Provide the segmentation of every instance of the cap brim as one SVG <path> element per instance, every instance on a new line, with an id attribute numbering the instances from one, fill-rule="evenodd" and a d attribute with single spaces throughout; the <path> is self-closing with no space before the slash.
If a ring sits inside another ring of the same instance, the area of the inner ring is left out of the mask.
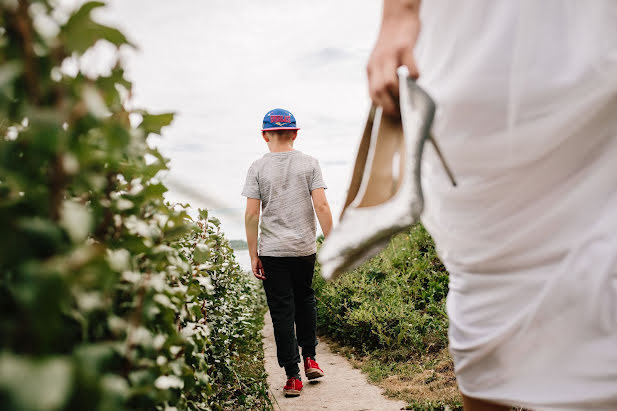
<path id="1" fill-rule="evenodd" d="M 261 129 L 261 131 L 268 131 L 285 130 L 298 130 L 301 128 L 293 127 L 272 127 L 274 128 Z"/>

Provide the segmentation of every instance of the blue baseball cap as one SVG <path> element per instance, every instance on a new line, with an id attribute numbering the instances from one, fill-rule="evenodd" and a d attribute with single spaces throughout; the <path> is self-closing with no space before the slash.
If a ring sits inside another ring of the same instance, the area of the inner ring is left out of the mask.
<path id="1" fill-rule="evenodd" d="M 261 131 L 286 130 L 300 130 L 296 126 L 296 122 L 295 118 L 292 113 L 284 109 L 276 108 L 277 109 L 270 110 L 264 117 Z"/>

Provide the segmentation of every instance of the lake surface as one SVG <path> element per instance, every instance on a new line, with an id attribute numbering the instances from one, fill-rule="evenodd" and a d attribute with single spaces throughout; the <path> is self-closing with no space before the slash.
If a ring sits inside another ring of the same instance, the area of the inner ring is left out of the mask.
<path id="1" fill-rule="evenodd" d="M 236 257 L 236 261 L 239 263 L 242 268 L 248 271 L 251 271 L 251 262 L 249 253 L 247 249 L 243 249 L 245 250 L 234 250 L 234 253 Z"/>

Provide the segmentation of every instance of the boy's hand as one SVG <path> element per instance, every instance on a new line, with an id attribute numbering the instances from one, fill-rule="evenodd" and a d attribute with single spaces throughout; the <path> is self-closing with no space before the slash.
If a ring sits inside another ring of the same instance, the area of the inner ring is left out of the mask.
<path id="1" fill-rule="evenodd" d="M 261 280 L 265 280 L 266 279 L 265 274 L 261 260 L 257 257 L 252 257 L 251 260 L 252 271 L 255 277 Z"/>

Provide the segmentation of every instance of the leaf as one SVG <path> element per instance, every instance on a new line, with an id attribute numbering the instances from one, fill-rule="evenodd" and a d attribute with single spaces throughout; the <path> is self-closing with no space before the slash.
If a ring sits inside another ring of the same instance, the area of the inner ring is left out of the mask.
<path id="1" fill-rule="evenodd" d="M 83 4 L 68 20 L 65 25 L 67 27 L 71 27 L 79 24 L 84 22 L 82 21 L 89 19 L 91 11 L 97 8 L 105 6 L 105 2 L 95 1 L 91 1 Z"/>
<path id="2" fill-rule="evenodd" d="M 143 189 L 139 195 L 143 197 L 145 200 L 152 199 L 162 198 L 163 194 L 168 191 L 167 187 L 161 183 L 155 184 L 149 184 Z"/>
<path id="3" fill-rule="evenodd" d="M 14 61 L 4 62 L 0 67 L 0 88 L 4 94 L 8 95 L 8 88 L 23 71 L 23 65 L 20 61 L 12 60 Z"/>
<path id="4" fill-rule="evenodd" d="M 131 256 L 128 250 L 124 249 L 120 249 L 112 250 L 108 249 L 106 258 L 108 263 L 113 270 L 118 271 L 129 270 L 131 261 Z"/>
<path id="5" fill-rule="evenodd" d="M 184 235 L 190 232 L 194 227 L 187 225 L 183 225 L 179 226 L 175 226 L 171 228 L 169 228 L 164 232 L 165 238 L 168 241 L 180 238 Z"/>
<path id="6" fill-rule="evenodd" d="M 60 242 L 62 238 L 62 231 L 53 221 L 41 218 L 42 217 L 34 217 L 30 218 L 21 218 L 16 225 L 28 235 L 37 240 L 42 241 L 51 245 Z"/>
<path id="7" fill-rule="evenodd" d="M 115 352 L 114 346 L 109 343 L 99 343 L 97 344 L 84 344 L 76 347 L 74 351 L 74 357 L 78 360 L 80 368 L 88 374 L 94 376 L 103 369 L 105 362 L 111 359 Z"/>
<path id="8" fill-rule="evenodd" d="M 82 98 L 89 112 L 96 117 L 100 119 L 107 117 L 111 114 L 103 98 L 98 90 L 94 86 L 90 84 L 85 84 L 82 90 Z"/>
<path id="9" fill-rule="evenodd" d="M 167 390 L 171 388 L 180 388 L 180 389 L 184 387 L 184 382 L 179 378 L 175 376 L 168 376 L 162 375 L 155 380 L 154 384 L 158 389 L 163 390 Z"/>
<path id="10" fill-rule="evenodd" d="M 116 202 L 116 209 L 122 211 L 129 210 L 134 207 L 134 203 L 131 201 L 127 199 L 123 198 L 119 198 Z"/>
<path id="11" fill-rule="evenodd" d="M 102 404 L 99 409 L 104 410 L 119 409 L 123 408 L 123 401 L 127 395 L 129 390 L 128 382 L 120 376 L 108 374 L 101 379 L 101 385 L 103 389 Z"/>
<path id="12" fill-rule="evenodd" d="M 208 259 L 210 255 L 210 248 L 205 244 L 200 243 L 196 244 L 195 249 L 193 253 L 193 258 L 196 263 L 199 264 L 205 263 Z"/>
<path id="13" fill-rule="evenodd" d="M 4 352 L 0 358 L 0 386 L 3 392 L 9 392 L 17 409 L 38 410 L 52 410 L 61 409 L 68 399 L 72 384 L 72 366 L 69 360 L 63 357 L 57 357 L 38 361 L 12 355 Z"/>
<path id="14" fill-rule="evenodd" d="M 207 292 L 213 292 L 215 288 L 210 277 L 208 276 L 201 276 L 197 277 L 197 280 L 200 285 L 205 288 Z"/>
<path id="15" fill-rule="evenodd" d="M 61 218 L 59 223 L 67 232 L 72 240 L 76 243 L 85 240 L 89 233 L 90 232 L 93 221 L 91 214 L 87 207 L 84 205 L 75 201 L 65 200 L 60 211 Z"/>
<path id="16" fill-rule="evenodd" d="M 142 114 L 143 119 L 138 127 L 144 131 L 146 135 L 150 133 L 161 134 L 161 129 L 166 126 L 170 125 L 174 118 L 174 113 L 151 114 L 144 112 Z"/>
<path id="17" fill-rule="evenodd" d="M 91 47 L 99 40 L 106 40 L 118 47 L 124 44 L 128 45 L 132 45 L 120 31 L 114 28 L 96 23 L 92 20 L 90 15 L 91 11 L 106 4 L 102 2 L 92 1 L 84 4 L 73 14 L 62 28 L 60 36 L 64 42 L 65 48 L 69 54 L 74 53 L 82 54 Z"/>
<path id="18" fill-rule="evenodd" d="M 134 215 L 130 215 L 124 222 L 125 227 L 126 226 L 130 233 L 139 235 L 146 238 L 150 238 L 155 236 L 159 234 L 160 230 L 157 226 L 148 221 L 140 219 Z"/>

